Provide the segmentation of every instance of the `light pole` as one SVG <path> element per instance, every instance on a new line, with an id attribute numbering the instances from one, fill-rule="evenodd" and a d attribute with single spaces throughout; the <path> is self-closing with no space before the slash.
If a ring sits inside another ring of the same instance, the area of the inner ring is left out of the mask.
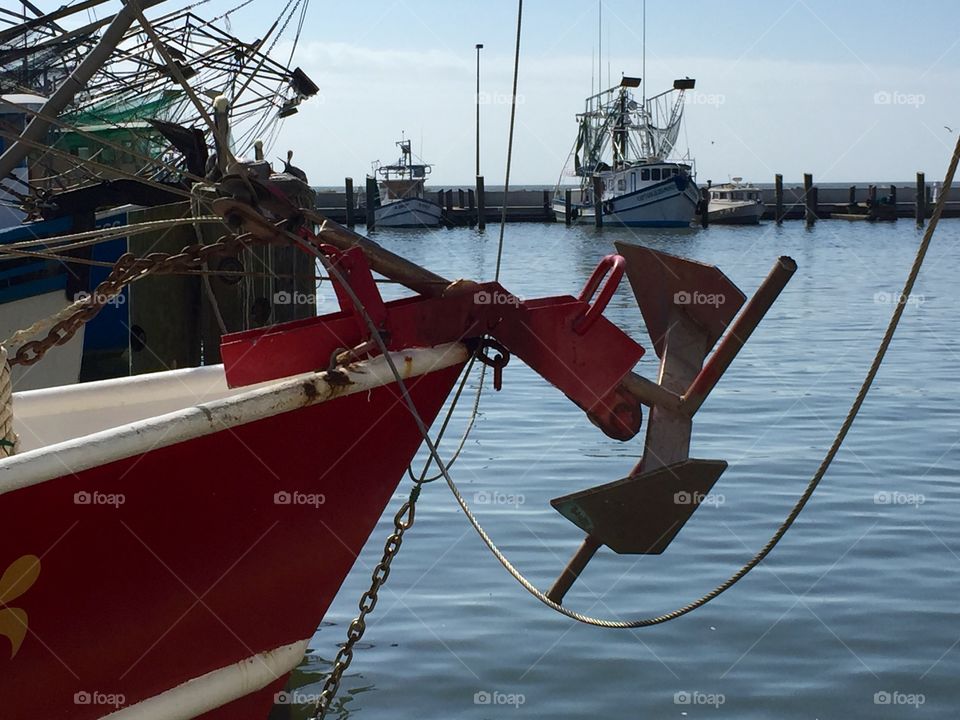
<path id="1" fill-rule="evenodd" d="M 477 57 L 476 66 L 476 172 L 476 176 L 480 176 L 480 51 L 483 47 L 483 44 L 476 44 Z"/>

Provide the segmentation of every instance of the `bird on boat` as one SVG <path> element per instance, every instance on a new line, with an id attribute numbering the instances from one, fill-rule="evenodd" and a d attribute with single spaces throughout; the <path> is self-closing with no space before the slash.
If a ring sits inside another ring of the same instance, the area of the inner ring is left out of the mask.
<path id="1" fill-rule="evenodd" d="M 303 170 L 291 164 L 293 153 L 292 149 L 287 151 L 287 158 L 284 162 L 284 173 L 294 176 L 306 183 L 307 181 L 307 175 Z"/>

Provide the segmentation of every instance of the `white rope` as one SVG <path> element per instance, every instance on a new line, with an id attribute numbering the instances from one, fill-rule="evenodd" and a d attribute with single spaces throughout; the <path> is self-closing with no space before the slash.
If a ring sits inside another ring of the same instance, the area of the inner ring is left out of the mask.
<path id="1" fill-rule="evenodd" d="M 17 331 L 7 339 L 0 342 L 0 346 L 14 348 L 18 348 L 30 339 L 48 331 L 58 323 L 70 317 L 79 309 L 88 304 L 88 299 L 80 298 L 64 307 L 59 311 L 48 317 L 40 319 L 28 327 Z M 4 362 L 6 362 L 6 353 L 4 349 Z"/>
<path id="2" fill-rule="evenodd" d="M 0 442 L 0 456 L 11 456 L 17 452 L 18 438 L 13 429 L 12 386 L 10 367 L 7 362 L 7 352 L 4 346 L 0 344 Z"/>

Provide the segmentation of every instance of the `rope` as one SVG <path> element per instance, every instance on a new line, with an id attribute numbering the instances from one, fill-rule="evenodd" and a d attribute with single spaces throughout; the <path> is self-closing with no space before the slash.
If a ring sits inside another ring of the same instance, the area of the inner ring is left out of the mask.
<path id="1" fill-rule="evenodd" d="M 511 108 L 508 141 L 508 147 L 505 176 L 503 205 L 501 211 L 501 219 L 495 276 L 495 280 L 499 280 L 501 267 L 507 209 L 507 199 L 509 188 L 516 109 L 516 101 L 518 82 L 519 59 L 521 36 L 522 8 L 522 0 L 518 0 L 517 26 L 515 50 L 515 56 L 511 102 Z"/>
<path id="2" fill-rule="evenodd" d="M 857 416 L 878 373 L 913 289 L 944 207 L 948 192 L 943 192 L 938 200 L 891 318 L 865 378 L 834 440 L 809 483 L 787 517 L 760 551 L 728 579 L 695 601 L 665 614 L 628 621 L 611 620 L 594 618 L 569 609 L 552 601 L 515 568 L 490 538 L 476 519 L 450 476 L 443 472 L 448 485 L 471 524 L 494 555 L 514 578 L 536 598 L 559 613 L 583 623 L 601 627 L 626 629 L 653 626 L 676 619 L 708 603 L 733 586 L 762 561 L 776 546 L 797 519 L 823 478 L 843 443 Z M 958 139 L 942 186 L 948 189 L 952 186 L 960 155 L 960 137 Z"/>
<path id="3" fill-rule="evenodd" d="M 8 347 L 15 348 L 19 347 L 30 339 L 46 332 L 62 321 L 70 317 L 79 309 L 87 305 L 87 300 L 83 298 L 68 304 L 52 315 L 37 321 L 28 327 L 17 331 L 5 340 L 0 343 L 0 347 Z"/>
<path id="4" fill-rule="evenodd" d="M 13 429 L 12 384 L 10 367 L 7 361 L 7 349 L 0 343 L 0 455 L 8 457 L 14 455 L 18 448 L 18 438 Z"/>

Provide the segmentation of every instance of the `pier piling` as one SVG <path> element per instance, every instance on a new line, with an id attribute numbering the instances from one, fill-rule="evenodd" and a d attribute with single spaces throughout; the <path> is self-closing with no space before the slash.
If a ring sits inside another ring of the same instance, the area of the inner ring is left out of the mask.
<path id="1" fill-rule="evenodd" d="M 593 177 L 593 200 L 595 216 L 595 227 L 600 228 L 603 226 L 602 208 L 603 181 L 599 174 L 595 174 Z"/>
<path id="2" fill-rule="evenodd" d="M 775 220 L 777 224 L 782 224 L 784 215 L 783 196 L 783 179 L 782 174 L 775 174 Z"/>
<path id="3" fill-rule="evenodd" d="M 848 206 L 851 211 L 856 207 L 856 185 L 851 185 L 848 190 Z"/>
<path id="4" fill-rule="evenodd" d="M 572 190 L 568 187 L 564 193 L 564 195 L 565 225 L 570 226 L 572 222 Z"/>
<path id="5" fill-rule="evenodd" d="M 354 196 L 353 179 L 350 177 L 345 177 L 345 209 L 346 225 L 352 229 L 355 225 L 354 212 L 355 208 L 354 201 Z"/>
<path id="6" fill-rule="evenodd" d="M 477 216 L 477 223 L 478 229 L 482 230 L 485 229 L 485 212 L 486 208 L 485 203 L 484 179 L 482 175 L 476 175 L 476 182 Z"/>
<path id="7" fill-rule="evenodd" d="M 878 216 L 877 195 L 877 185 L 870 185 L 868 188 L 868 218 L 871 220 L 876 220 Z"/>
<path id="8" fill-rule="evenodd" d="M 367 176 L 366 181 L 365 197 L 366 227 L 368 232 L 374 229 L 375 225 L 375 210 L 377 195 L 377 183 L 375 177 Z"/>
<path id="9" fill-rule="evenodd" d="M 922 172 L 917 172 L 916 177 L 915 210 L 916 222 L 918 226 L 923 226 L 925 219 L 925 203 L 926 199 L 925 182 L 925 174 Z"/>
<path id="10" fill-rule="evenodd" d="M 804 177 L 805 222 L 807 226 L 812 226 L 816 221 L 817 195 L 816 190 L 813 186 L 813 175 L 805 172 Z"/>

